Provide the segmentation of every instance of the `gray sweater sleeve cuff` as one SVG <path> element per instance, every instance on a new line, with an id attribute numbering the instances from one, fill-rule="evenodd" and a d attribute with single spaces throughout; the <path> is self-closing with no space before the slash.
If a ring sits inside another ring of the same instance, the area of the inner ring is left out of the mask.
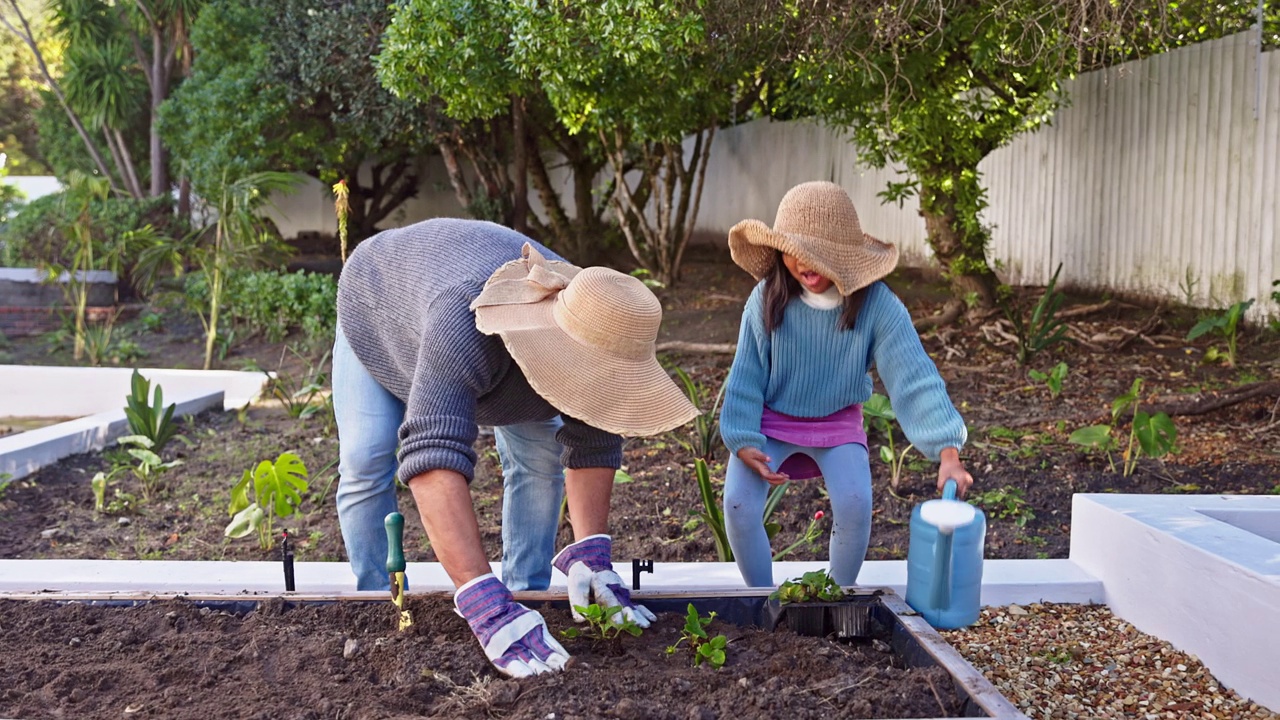
<path id="1" fill-rule="evenodd" d="M 561 461 L 564 467 L 570 469 L 601 467 L 617 469 L 621 466 L 622 456 L 622 437 L 593 427 L 564 415 L 564 424 L 557 433 L 556 439 L 562 446 Z"/>
<path id="2" fill-rule="evenodd" d="M 478 430 L 473 420 L 454 416 L 427 416 L 408 420 L 400 427 L 399 472 L 400 480 L 405 483 L 420 474 L 437 469 L 451 470 L 460 473 L 469 484 L 473 479 L 476 456 L 473 447 Z"/>

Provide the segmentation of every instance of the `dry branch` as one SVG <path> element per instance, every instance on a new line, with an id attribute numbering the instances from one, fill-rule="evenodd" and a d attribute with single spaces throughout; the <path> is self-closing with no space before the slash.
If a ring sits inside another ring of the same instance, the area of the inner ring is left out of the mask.
<path id="1" fill-rule="evenodd" d="M 655 351 L 659 353 L 668 352 L 690 354 L 726 354 L 731 355 L 736 352 L 736 343 L 695 343 L 680 341 L 669 341 L 656 344 Z"/>
<path id="2" fill-rule="evenodd" d="M 1151 413 L 1163 412 L 1171 416 L 1188 416 L 1205 414 L 1232 406 L 1259 397 L 1280 396 L 1280 381 L 1261 381 L 1240 386 L 1184 402 L 1175 402 L 1146 406 L 1141 409 Z"/>

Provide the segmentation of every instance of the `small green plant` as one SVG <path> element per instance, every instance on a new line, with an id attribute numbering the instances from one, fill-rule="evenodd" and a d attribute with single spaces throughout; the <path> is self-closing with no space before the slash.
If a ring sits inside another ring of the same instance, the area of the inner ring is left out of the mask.
<path id="1" fill-rule="evenodd" d="M 695 668 L 705 662 L 717 669 L 721 668 L 727 659 L 726 654 L 727 640 L 725 635 L 708 636 L 707 628 L 714 620 L 717 615 L 714 611 L 706 616 L 700 616 L 695 606 L 691 602 L 687 608 L 686 622 L 681 634 L 681 638 L 673 645 L 666 647 L 667 654 L 674 655 L 683 641 L 693 652 L 693 664 Z"/>
<path id="2" fill-rule="evenodd" d="M 140 359 L 147 357 L 148 353 L 135 341 L 128 339 L 119 339 L 108 353 L 113 364 L 122 365 L 128 365 L 136 363 Z"/>
<path id="3" fill-rule="evenodd" d="M 693 430 L 690 440 L 677 440 L 682 446 L 699 458 L 710 461 L 719 445 L 717 441 L 718 431 L 717 415 L 722 400 L 725 386 L 723 382 L 711 402 L 710 409 L 696 417 L 693 422 Z M 709 394 L 704 386 L 694 381 L 683 368 L 675 367 L 674 371 L 691 403 L 698 407 L 702 407 Z"/>
<path id="4" fill-rule="evenodd" d="M 81 330 L 83 353 L 90 364 L 96 367 L 101 365 L 111 357 L 113 353 L 112 343 L 114 327 L 118 312 L 111 312 L 103 321 L 84 325 Z"/>
<path id="5" fill-rule="evenodd" d="M 294 453 L 284 452 L 273 462 L 264 459 L 252 470 L 246 470 L 243 476 L 232 488 L 228 512 L 232 519 L 224 531 L 226 537 L 235 539 L 257 532 L 260 547 L 267 551 L 274 545 L 273 517 L 287 518 L 297 512 L 304 493 L 308 490 L 308 472 L 302 460 Z M 254 502 L 249 501 L 250 487 L 253 491 Z"/>
<path id="6" fill-rule="evenodd" d="M 1132 411 L 1129 437 L 1123 453 L 1122 475 L 1127 478 L 1134 472 L 1138 459 L 1143 455 L 1154 458 L 1158 458 L 1176 450 L 1177 430 L 1172 420 L 1166 413 L 1160 412 L 1153 415 L 1139 409 L 1140 405 L 1139 398 L 1144 379 L 1140 377 L 1135 379 L 1129 391 L 1112 402 L 1111 424 L 1087 426 L 1076 430 L 1069 437 L 1069 442 L 1106 453 L 1111 470 L 1116 471 L 1111 453 L 1120 448 L 1120 441 L 1115 438 L 1114 431 L 1124 414 Z"/>
<path id="7" fill-rule="evenodd" d="M 625 617 L 621 606 L 605 607 L 593 603 L 586 606 L 574 606 L 575 610 L 587 621 L 588 626 L 586 630 L 572 626 L 560 632 L 562 636 L 570 639 L 585 636 L 599 642 L 617 645 L 620 641 L 623 632 L 637 638 L 643 633 L 643 628 Z"/>
<path id="8" fill-rule="evenodd" d="M 124 410 L 132 435 L 144 437 L 151 443 L 148 449 L 156 453 L 161 452 L 168 442 L 178 436 L 178 426 L 173 417 L 177 404 L 164 407 L 162 386 L 156 384 L 153 399 L 151 391 L 151 382 L 135 368 L 131 377 L 131 393 L 126 399 L 127 404 Z"/>
<path id="9" fill-rule="evenodd" d="M 164 326 L 164 320 L 163 316 L 153 311 L 149 311 L 138 318 L 138 321 L 143 330 L 149 333 L 156 333 L 162 330 Z"/>
<path id="10" fill-rule="evenodd" d="M 1055 399 L 1060 395 L 1063 383 L 1068 373 L 1069 368 L 1066 362 L 1059 362 L 1047 373 L 1032 369 L 1028 371 L 1028 375 L 1035 381 L 1044 383 L 1050 391 L 1051 399 Z"/>
<path id="11" fill-rule="evenodd" d="M 1251 299 L 1246 301 L 1238 302 L 1221 313 L 1208 316 L 1202 319 L 1187 333 L 1186 340 L 1192 341 L 1210 332 L 1214 332 L 1224 337 L 1227 343 L 1227 352 L 1225 358 L 1228 366 L 1235 367 L 1238 357 L 1237 353 L 1238 331 L 1239 325 L 1244 315 L 1253 304 L 1255 300 Z M 1220 355 L 1216 352 L 1213 353 L 1213 359 L 1210 359 L 1210 354 L 1206 351 L 1206 361 L 1212 361 Z"/>
<path id="12" fill-rule="evenodd" d="M 774 554 L 772 558 L 775 562 L 783 558 L 802 546 L 809 545 L 815 545 L 822 534 L 822 527 L 821 522 L 825 515 L 824 511 L 818 510 L 813 516 L 808 527 L 805 532 L 800 538 L 790 545 Z"/>
<path id="13" fill-rule="evenodd" d="M 887 441 L 886 445 L 879 446 L 879 458 L 888 465 L 891 471 L 890 484 L 890 491 L 896 495 L 903 476 L 903 469 L 909 454 L 914 446 L 909 443 L 899 451 L 896 447 L 892 423 L 896 420 L 896 415 L 892 408 L 890 400 L 884 395 L 873 393 L 867 401 L 863 403 L 862 410 L 865 422 L 883 434 Z"/>
<path id="14" fill-rule="evenodd" d="M 994 517 L 1000 519 L 1011 519 L 1019 527 L 1024 527 L 1035 518 L 1035 514 L 1024 498 L 1023 490 L 1019 488 L 1006 486 L 1001 488 L 978 493 L 973 496 L 972 501 L 983 508 Z"/>
<path id="15" fill-rule="evenodd" d="M 805 573 L 799 578 L 785 581 L 770 595 L 771 599 L 779 600 L 782 604 L 812 602 L 834 602 L 843 599 L 845 595 L 844 591 L 825 570 L 817 570 Z"/>
<path id="16" fill-rule="evenodd" d="M 143 499 L 149 501 L 156 493 L 159 488 L 160 477 L 164 471 L 182 464 L 182 460 L 176 460 L 165 462 L 155 451 L 153 442 L 147 436 L 137 435 L 130 435 L 119 438 L 117 442 L 122 446 L 127 446 L 127 454 L 137 462 L 129 468 L 142 485 Z"/>
<path id="17" fill-rule="evenodd" d="M 1270 296 L 1273 303 L 1280 306 L 1280 280 L 1274 280 L 1271 287 L 1278 289 L 1272 291 Z M 1270 321 L 1270 329 L 1275 332 L 1280 332 L 1280 316 Z"/>
<path id="18" fill-rule="evenodd" d="M 664 283 L 654 277 L 652 273 L 648 269 L 642 268 L 637 268 L 628 273 L 632 276 L 640 280 L 647 287 L 654 289 L 659 289 L 665 287 Z"/>
<path id="19" fill-rule="evenodd" d="M 692 510 L 690 514 L 695 515 L 704 522 L 712 533 L 718 556 L 721 562 L 733 562 L 734 557 L 725 528 L 721 497 L 711 481 L 708 465 L 701 457 L 695 461 L 695 474 L 702 502 L 702 511 Z M 771 540 L 780 529 L 780 524 L 768 522 L 790 485 L 788 481 L 772 488 L 766 501 L 763 518 L 767 535 Z"/>
<path id="20" fill-rule="evenodd" d="M 331 353 L 325 352 L 319 362 L 312 364 L 293 347 L 286 347 L 282 352 L 278 370 L 268 383 L 268 389 L 271 395 L 281 402 L 290 417 L 297 419 L 306 419 L 323 410 L 331 408 L 331 401 L 323 394 L 328 381 L 327 374 L 323 369 Z M 283 371 L 285 352 L 291 352 L 298 358 L 306 362 L 306 370 L 299 377 Z"/>
<path id="21" fill-rule="evenodd" d="M 1056 285 L 1062 266 L 1060 262 L 1046 288 L 1032 309 L 1030 318 L 1025 318 L 1023 309 L 1019 303 L 1011 299 L 1004 305 L 1004 313 L 1011 324 L 1017 341 L 1015 356 L 1019 366 L 1025 366 L 1039 353 L 1059 343 L 1068 341 L 1066 324 L 1056 316 L 1064 300 L 1063 294 L 1056 291 Z"/>

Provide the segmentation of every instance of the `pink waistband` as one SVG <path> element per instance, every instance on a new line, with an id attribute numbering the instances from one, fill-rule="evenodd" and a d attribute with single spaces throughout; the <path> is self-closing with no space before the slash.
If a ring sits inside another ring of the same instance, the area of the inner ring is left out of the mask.
<path id="1" fill-rule="evenodd" d="M 767 437 L 805 447 L 832 447 L 849 443 L 857 443 L 866 446 L 867 441 L 860 404 L 855 404 L 824 417 L 804 418 L 780 414 L 765 406 L 761 421 L 761 432 Z"/>

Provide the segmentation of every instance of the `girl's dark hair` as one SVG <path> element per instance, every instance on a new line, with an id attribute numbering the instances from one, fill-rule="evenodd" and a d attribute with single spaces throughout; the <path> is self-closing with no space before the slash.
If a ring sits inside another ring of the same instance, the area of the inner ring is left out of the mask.
<path id="1" fill-rule="evenodd" d="M 772 270 L 765 276 L 764 301 L 764 325 L 766 333 L 770 334 L 781 326 L 785 313 L 785 309 L 790 300 L 803 292 L 800 283 L 792 276 L 783 263 L 781 253 L 775 250 Z M 853 329 L 868 289 L 864 287 L 843 298 L 842 307 L 839 323 L 842 330 Z"/>

